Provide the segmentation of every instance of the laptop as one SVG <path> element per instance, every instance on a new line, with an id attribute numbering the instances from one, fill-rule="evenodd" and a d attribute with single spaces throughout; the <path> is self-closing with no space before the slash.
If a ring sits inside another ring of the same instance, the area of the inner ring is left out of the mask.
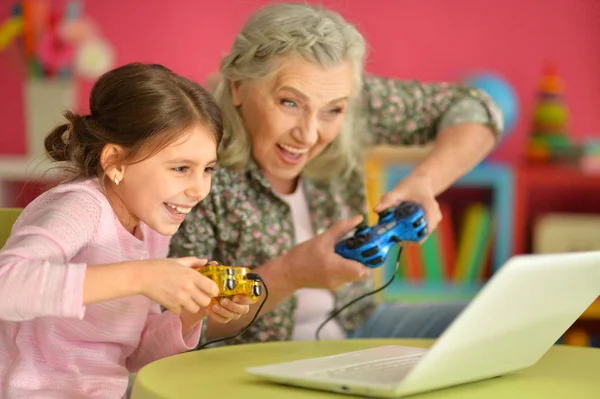
<path id="1" fill-rule="evenodd" d="M 270 381 L 308 388 L 373 397 L 401 397 L 504 375 L 533 365 L 558 341 L 563 334 L 600 295 L 600 251 L 575 253 L 519 255 L 512 257 L 495 273 L 463 311 L 429 349 L 400 346 L 386 346 L 329 356 L 247 368 L 247 373 Z"/>

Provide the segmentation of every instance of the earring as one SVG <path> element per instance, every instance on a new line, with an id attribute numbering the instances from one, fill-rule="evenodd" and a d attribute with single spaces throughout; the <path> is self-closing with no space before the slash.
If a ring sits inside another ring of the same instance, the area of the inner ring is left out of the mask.
<path id="1" fill-rule="evenodd" d="M 120 180 L 119 179 L 117 176 L 118 175 L 115 175 L 113 180 L 116 185 L 119 185 Z"/>

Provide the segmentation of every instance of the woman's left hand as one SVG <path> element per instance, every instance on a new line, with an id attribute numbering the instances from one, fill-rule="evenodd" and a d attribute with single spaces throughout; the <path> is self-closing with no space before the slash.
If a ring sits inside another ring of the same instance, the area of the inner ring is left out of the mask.
<path id="1" fill-rule="evenodd" d="M 423 209 L 428 225 L 429 235 L 436 229 L 442 219 L 442 216 L 439 205 L 435 197 L 430 178 L 422 175 L 418 176 L 409 175 L 406 179 L 402 180 L 393 190 L 383 195 L 375 208 L 375 212 L 381 212 L 387 208 L 394 207 L 405 201 L 411 201 L 420 205 Z"/>

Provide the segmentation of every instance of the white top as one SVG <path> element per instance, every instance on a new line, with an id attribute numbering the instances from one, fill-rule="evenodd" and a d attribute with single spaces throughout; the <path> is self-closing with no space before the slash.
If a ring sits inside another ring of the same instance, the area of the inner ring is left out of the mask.
<path id="1" fill-rule="evenodd" d="M 297 341 L 302 340 L 314 340 L 316 331 L 319 326 L 329 315 L 334 309 L 334 297 L 331 291 L 324 289 L 303 288 L 296 291 L 297 307 L 294 315 L 295 321 L 292 339 Z M 292 214 L 296 244 L 312 239 L 314 235 L 308 205 L 302 183 L 299 182 L 296 189 L 292 194 L 284 195 L 279 195 L 290 207 Z M 320 339 L 344 339 L 347 335 L 335 319 L 328 322 L 320 332 Z"/>

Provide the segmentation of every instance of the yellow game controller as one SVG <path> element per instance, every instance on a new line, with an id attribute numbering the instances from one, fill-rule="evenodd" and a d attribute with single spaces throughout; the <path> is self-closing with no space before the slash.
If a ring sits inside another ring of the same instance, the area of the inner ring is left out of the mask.
<path id="1" fill-rule="evenodd" d="M 261 296 L 262 292 L 261 281 L 259 276 L 251 272 L 249 268 L 243 267 L 220 265 L 213 265 L 209 264 L 198 268 L 196 270 L 216 282 L 219 287 L 220 292 L 218 297 L 231 297 L 235 295 L 245 295 L 255 301 Z"/>

